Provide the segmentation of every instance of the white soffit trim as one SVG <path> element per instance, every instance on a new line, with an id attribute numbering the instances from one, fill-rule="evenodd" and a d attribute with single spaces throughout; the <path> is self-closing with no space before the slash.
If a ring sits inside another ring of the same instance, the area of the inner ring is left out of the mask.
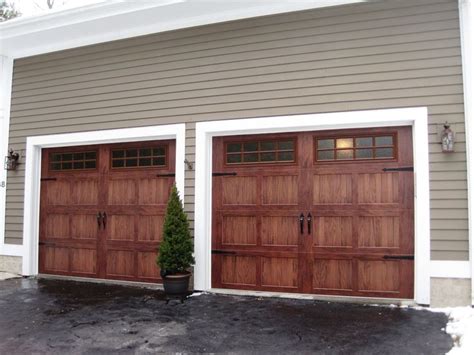
<path id="1" fill-rule="evenodd" d="M 474 141 L 473 143 L 474 135 L 474 70 L 473 66 L 474 60 L 474 2 L 471 0 L 459 0 L 459 8 L 461 32 L 461 44 L 463 72 L 464 105 L 465 119 L 466 148 L 467 164 L 468 202 L 469 220 L 468 224 L 469 228 L 469 252 L 470 266 L 471 270 L 470 274 L 474 276 Z M 474 304 L 474 282 L 471 282 L 471 304 Z"/>
<path id="2" fill-rule="evenodd" d="M 430 261 L 430 273 L 431 277 L 436 278 L 471 278 L 470 261 Z"/>
<path id="3" fill-rule="evenodd" d="M 7 55 L 16 58 L 24 57 L 88 45 L 173 30 L 242 19 L 325 7 L 365 2 L 367 0 L 278 0 L 274 1 L 258 0 L 242 0 L 238 1 L 216 0 L 178 0 L 128 1 L 109 0 L 96 4 L 57 12 L 39 17 L 21 18 L 9 21 L 0 25 L 0 54 Z"/>
<path id="4" fill-rule="evenodd" d="M 202 122 L 196 123 L 196 158 L 195 191 L 195 290 L 212 290 L 211 279 L 211 243 L 212 207 L 212 140 L 213 136 L 226 136 L 246 134 L 311 131 L 337 129 L 381 127 L 409 125 L 413 127 L 413 142 L 415 178 L 415 301 L 419 304 L 430 304 L 430 230 L 429 166 L 428 139 L 428 113 L 426 107 L 412 108 L 345 112 L 259 118 Z"/>
<path id="5" fill-rule="evenodd" d="M 38 274 L 39 211 L 41 167 L 41 149 L 44 148 L 100 144 L 171 139 L 176 139 L 175 181 L 181 197 L 184 201 L 185 165 L 185 124 L 166 125 L 109 130 L 40 136 L 27 137 L 25 180 L 24 214 L 23 229 L 23 255 L 22 274 L 26 276 Z"/>

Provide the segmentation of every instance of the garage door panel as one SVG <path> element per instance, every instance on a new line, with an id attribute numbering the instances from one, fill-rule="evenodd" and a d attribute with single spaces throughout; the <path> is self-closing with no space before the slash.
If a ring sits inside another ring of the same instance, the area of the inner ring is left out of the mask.
<path id="1" fill-rule="evenodd" d="M 358 246 L 365 248 L 400 248 L 400 219 L 398 216 L 394 217 L 388 216 L 360 216 L 358 219 Z"/>
<path id="2" fill-rule="evenodd" d="M 43 248 L 42 246 L 44 265 L 44 271 L 49 272 L 69 272 L 69 248 L 54 247 L 44 246 Z"/>
<path id="3" fill-rule="evenodd" d="M 73 200 L 75 205 L 97 205 L 98 203 L 99 189 L 98 178 L 86 179 L 79 179 L 75 178 L 72 182 Z"/>
<path id="4" fill-rule="evenodd" d="M 358 190 L 358 202 L 362 204 L 399 204 L 399 173 L 379 172 L 381 173 L 363 174 L 358 174 L 357 180 Z"/>
<path id="5" fill-rule="evenodd" d="M 221 179 L 222 189 L 221 187 L 222 195 L 222 204 L 227 206 L 234 205 L 256 205 L 258 201 L 257 190 L 257 176 L 238 176 L 236 177 L 224 177 Z"/>
<path id="6" fill-rule="evenodd" d="M 96 250 L 90 249 L 84 249 L 72 248 L 70 253 L 71 261 L 71 272 L 76 273 L 92 274 L 96 274 L 97 270 L 96 265 L 97 267 L 97 254 Z"/>
<path id="7" fill-rule="evenodd" d="M 70 238 L 71 234 L 70 227 L 69 214 L 55 214 L 51 213 L 45 217 L 44 228 L 45 238 Z"/>
<path id="8" fill-rule="evenodd" d="M 353 216 L 322 216 L 320 217 L 315 217 L 314 223 L 315 225 L 315 232 L 313 238 L 315 248 L 316 247 L 335 247 L 350 248 L 352 247 L 353 231 Z"/>
<path id="9" fill-rule="evenodd" d="M 137 274 L 139 278 L 150 278 L 156 280 L 160 279 L 160 269 L 156 264 L 156 260 L 157 256 L 156 252 L 138 252 L 137 256 L 138 262 L 138 267 Z"/>
<path id="10" fill-rule="evenodd" d="M 298 187 L 298 176 L 262 176 L 262 205 L 297 205 L 299 200 L 298 195 L 299 190 Z"/>
<path id="11" fill-rule="evenodd" d="M 98 233 L 97 217 L 96 214 L 86 214 L 76 213 L 71 216 L 71 234 L 72 238 L 79 239 L 97 239 Z"/>
<path id="12" fill-rule="evenodd" d="M 257 245 L 257 218 L 258 217 L 254 216 L 223 215 L 222 218 L 222 229 L 221 233 L 222 237 L 222 245 Z"/>
<path id="13" fill-rule="evenodd" d="M 221 262 L 222 266 L 221 273 L 221 280 L 222 284 L 234 285 L 239 286 L 257 286 L 257 256 L 221 256 Z"/>
<path id="14" fill-rule="evenodd" d="M 135 216 L 131 215 L 112 215 L 107 218 L 108 219 L 107 224 L 108 224 L 109 232 L 107 235 L 108 240 L 133 241 L 135 238 Z"/>
<path id="15" fill-rule="evenodd" d="M 270 247 L 281 246 L 289 246 L 296 247 L 299 243 L 299 224 L 298 215 L 296 214 L 293 216 L 274 216 L 270 215 L 261 217 L 262 221 L 261 223 L 262 227 L 261 234 L 262 245 Z"/>
<path id="16" fill-rule="evenodd" d="M 46 181 L 47 185 L 46 194 L 45 198 L 47 206 L 70 205 L 74 204 L 74 199 L 72 193 L 71 183 L 72 182 L 60 179 L 56 181 Z"/>
<path id="17" fill-rule="evenodd" d="M 164 219 L 164 215 L 147 215 L 145 216 L 141 215 L 137 216 L 138 222 L 138 229 L 137 240 L 145 242 L 159 242 L 162 238 L 163 227 Z"/>
<path id="18" fill-rule="evenodd" d="M 358 260 L 358 290 L 366 292 L 390 292 L 399 293 L 400 289 L 400 261 L 388 261 L 366 260 Z"/>
<path id="19" fill-rule="evenodd" d="M 108 195 L 107 204 L 112 205 L 137 205 L 137 198 L 136 179 L 110 179 L 108 182 Z"/>
<path id="20" fill-rule="evenodd" d="M 330 260 L 316 259 L 313 264 L 313 289 L 317 290 L 332 290 L 349 291 L 353 289 L 352 282 L 353 264 L 351 259 L 334 259 Z"/>
<path id="21" fill-rule="evenodd" d="M 107 265 L 106 269 L 107 277 L 113 276 L 124 277 L 133 277 L 135 274 L 135 252 L 126 250 L 108 250 L 107 255 Z"/>
<path id="22" fill-rule="evenodd" d="M 319 174 L 317 175 L 313 175 L 313 205 L 330 205 L 351 204 L 353 201 L 352 174 Z"/>
<path id="23" fill-rule="evenodd" d="M 261 257 L 262 270 L 262 274 L 261 278 L 263 287 L 272 287 L 296 289 L 298 286 L 298 258 L 291 258 Z"/>
<path id="24" fill-rule="evenodd" d="M 148 177 L 150 178 L 138 179 L 137 183 L 138 187 L 138 205 L 166 205 L 170 191 L 170 183 L 169 178 Z"/>

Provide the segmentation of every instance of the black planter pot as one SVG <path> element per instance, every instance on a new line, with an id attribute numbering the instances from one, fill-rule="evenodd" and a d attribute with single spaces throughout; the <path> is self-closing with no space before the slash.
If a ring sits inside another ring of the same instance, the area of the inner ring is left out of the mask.
<path id="1" fill-rule="evenodd" d="M 191 272 L 186 274 L 181 274 L 167 275 L 162 277 L 163 281 L 164 291 L 168 297 L 174 297 L 184 299 L 188 295 L 189 283 Z"/>

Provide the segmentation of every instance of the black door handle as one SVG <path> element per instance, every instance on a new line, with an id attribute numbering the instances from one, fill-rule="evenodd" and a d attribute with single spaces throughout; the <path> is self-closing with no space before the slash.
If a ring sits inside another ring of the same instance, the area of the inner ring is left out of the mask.
<path id="1" fill-rule="evenodd" d="M 300 234 L 304 234 L 304 215 L 302 212 L 299 217 L 300 225 Z"/>
<path id="2" fill-rule="evenodd" d="M 97 217 L 96 215 L 98 226 L 99 230 L 101 225 L 102 216 L 101 212 L 98 212 Z"/>
<path id="3" fill-rule="evenodd" d="M 104 229 L 106 228 L 107 220 L 107 215 L 105 211 L 104 211 L 102 219 L 102 224 Z"/>
<path id="4" fill-rule="evenodd" d="M 311 234 L 312 226 L 312 217 L 311 213 L 308 213 L 307 218 L 308 230 L 308 234 Z"/>

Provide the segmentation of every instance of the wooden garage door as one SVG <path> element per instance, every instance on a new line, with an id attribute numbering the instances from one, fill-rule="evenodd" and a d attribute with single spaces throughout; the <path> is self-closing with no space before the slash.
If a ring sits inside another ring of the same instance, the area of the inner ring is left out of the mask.
<path id="1" fill-rule="evenodd" d="M 166 204 L 174 178 L 175 163 L 174 165 L 175 147 L 174 140 L 142 143 L 106 145 L 43 150 L 42 163 L 40 227 L 40 273 L 148 282 L 159 282 L 159 271 L 155 263 L 156 251 L 160 241 Z"/>
<path id="2" fill-rule="evenodd" d="M 375 297 L 413 298 L 414 235 L 412 145 L 410 127 L 335 131 L 214 138 L 213 182 L 212 287 L 221 288 Z"/>

